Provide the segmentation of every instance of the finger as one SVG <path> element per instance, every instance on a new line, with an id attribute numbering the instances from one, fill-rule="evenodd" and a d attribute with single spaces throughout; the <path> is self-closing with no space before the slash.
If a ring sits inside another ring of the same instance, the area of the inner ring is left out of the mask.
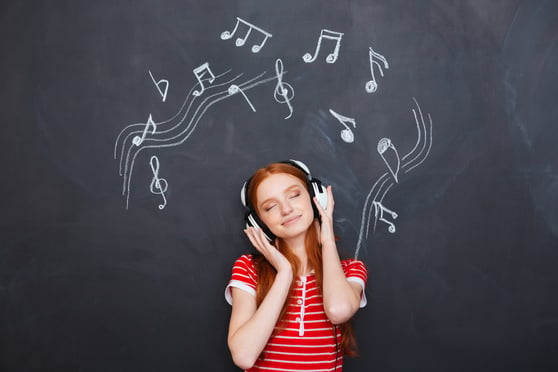
<path id="1" fill-rule="evenodd" d="M 259 238 L 258 233 L 256 229 L 252 227 L 246 229 L 245 232 L 253 246 L 261 253 L 264 254 L 265 252 L 265 247 L 266 246 L 261 243 L 261 239 Z"/>
<path id="2" fill-rule="evenodd" d="M 253 232 L 250 228 L 246 228 L 244 231 L 244 232 L 250 241 L 253 246 L 257 248 L 258 248 L 258 244 L 253 234 Z"/>
<path id="3" fill-rule="evenodd" d="M 277 248 L 271 244 L 268 239 L 264 231 L 260 228 L 255 228 L 253 232 L 254 232 L 254 236 L 255 238 L 262 250 L 265 250 L 266 252 L 270 252 Z"/>
<path id="4" fill-rule="evenodd" d="M 255 230 L 255 236 L 257 240 L 260 245 L 261 246 L 268 249 L 269 244 L 264 232 L 263 231 L 263 230 L 259 228 Z"/>
<path id="5" fill-rule="evenodd" d="M 330 184 L 329 186 L 327 186 L 328 202 L 328 210 L 333 210 L 334 204 L 334 200 L 333 196 L 332 187 Z M 329 208 L 330 207 L 331 205 L 331 208 Z"/>

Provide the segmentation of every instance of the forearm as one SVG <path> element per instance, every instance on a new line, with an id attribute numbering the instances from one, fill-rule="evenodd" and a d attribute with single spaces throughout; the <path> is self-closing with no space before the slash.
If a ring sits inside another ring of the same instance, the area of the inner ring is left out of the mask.
<path id="1" fill-rule="evenodd" d="M 349 320 L 359 308 L 360 296 L 347 279 L 343 271 L 335 242 L 332 240 L 323 243 L 322 248 L 323 272 L 323 295 L 324 309 L 328 318 L 332 323 L 337 324 L 343 323 Z"/>
<path id="2" fill-rule="evenodd" d="M 278 273 L 269 291 L 260 305 L 250 318 L 232 332 L 229 336 L 229 347 L 235 363 L 240 367 L 246 369 L 250 368 L 255 362 L 265 347 L 271 335 L 278 320 L 284 304 L 287 299 L 292 279 L 292 271 L 287 271 Z"/>

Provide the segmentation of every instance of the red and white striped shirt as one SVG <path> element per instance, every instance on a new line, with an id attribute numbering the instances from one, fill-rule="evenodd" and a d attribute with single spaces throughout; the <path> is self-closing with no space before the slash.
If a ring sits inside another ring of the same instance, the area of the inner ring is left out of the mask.
<path id="1" fill-rule="evenodd" d="M 290 297 L 286 315 L 286 323 L 282 323 L 280 329 L 277 325 L 274 331 L 263 351 L 262 355 L 248 372 L 261 371 L 287 372 L 296 371 L 342 371 L 343 357 L 340 347 L 341 337 L 340 329 L 332 324 L 327 318 L 324 311 L 322 297 L 317 287 L 315 278 L 313 274 L 297 278 L 294 290 Z M 225 290 L 225 299 L 232 305 L 232 296 L 231 287 L 235 287 L 246 291 L 255 296 L 256 292 L 257 275 L 251 255 L 243 255 L 234 262 L 231 278 Z M 367 271 L 362 261 L 352 259 L 340 261 L 347 280 L 361 284 L 363 289 L 361 298 L 360 307 L 364 307 L 366 303 L 364 289 L 367 278 Z"/>

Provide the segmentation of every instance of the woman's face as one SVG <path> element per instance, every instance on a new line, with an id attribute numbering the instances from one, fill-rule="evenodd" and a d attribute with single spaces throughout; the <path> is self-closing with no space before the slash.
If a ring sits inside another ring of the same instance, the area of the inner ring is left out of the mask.
<path id="1" fill-rule="evenodd" d="M 257 189 L 257 211 L 260 218 L 276 236 L 284 239 L 293 238 L 304 235 L 314 219 L 314 213 L 312 207 L 312 201 L 305 185 L 296 177 L 288 174 L 278 173 L 269 176 L 261 182 Z"/>

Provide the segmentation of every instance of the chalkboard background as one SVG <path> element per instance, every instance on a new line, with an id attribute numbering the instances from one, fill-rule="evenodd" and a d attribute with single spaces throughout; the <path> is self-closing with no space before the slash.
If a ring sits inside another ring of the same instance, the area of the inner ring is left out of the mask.
<path id="1" fill-rule="evenodd" d="M 334 185 L 336 230 L 342 255 L 360 257 L 369 268 L 368 304 L 354 319 L 362 356 L 346 362 L 346 371 L 545 371 L 558 369 L 558 30 L 557 1 L 481 0 L 446 1 L 316 1 L 69 0 L 65 1 L 13 1 L 0 4 L 2 147 L 0 278 L 0 370 L 12 371 L 235 371 L 225 342 L 230 308 L 222 296 L 235 257 L 252 250 L 243 234 L 239 190 L 244 180 L 260 165 L 288 158 L 301 159 L 324 183 Z M 185 131 L 179 144 L 149 132 L 140 147 L 132 145 L 133 135 L 141 135 L 150 115 L 157 125 L 181 115 L 185 100 L 198 110 L 197 120 L 173 121 Z M 396 150 L 401 159 L 418 145 L 420 164 L 394 179 L 376 146 L 385 137 L 393 144 L 383 156 L 395 170 Z M 272 35 L 257 54 L 250 50 L 265 35 L 254 28 L 244 47 L 234 42 L 248 31 L 239 29 L 231 40 L 222 40 L 221 33 L 232 30 L 238 17 Z M 325 39 L 315 61 L 307 64 L 302 57 L 315 51 L 321 29 L 343 33 L 336 62 L 325 62 L 336 41 Z M 376 219 L 369 194 L 383 174 L 393 184 L 376 203 L 398 214 Z M 355 119 L 354 142 L 345 142 L 340 135 L 344 127 L 328 110 Z M 119 174 L 123 142 L 136 155 L 132 173 Z M 212 85 L 207 69 L 202 73 L 207 90 L 196 98 L 191 89 L 201 89 L 193 70 L 205 63 L 217 77 Z M 280 76 L 294 94 L 288 104 L 275 101 Z M 372 69 L 378 86 L 375 92 L 365 90 Z M 234 79 L 243 90 L 228 96 L 227 89 Z M 386 59 L 386 67 L 378 57 L 370 64 L 370 47 Z M 221 88 L 221 101 L 203 101 Z M 283 74 L 276 72 L 276 60 L 283 62 Z M 258 86 L 241 85 L 257 77 Z M 166 185 L 164 195 L 150 192 Z M 157 159 L 159 184 L 154 174 Z"/>

